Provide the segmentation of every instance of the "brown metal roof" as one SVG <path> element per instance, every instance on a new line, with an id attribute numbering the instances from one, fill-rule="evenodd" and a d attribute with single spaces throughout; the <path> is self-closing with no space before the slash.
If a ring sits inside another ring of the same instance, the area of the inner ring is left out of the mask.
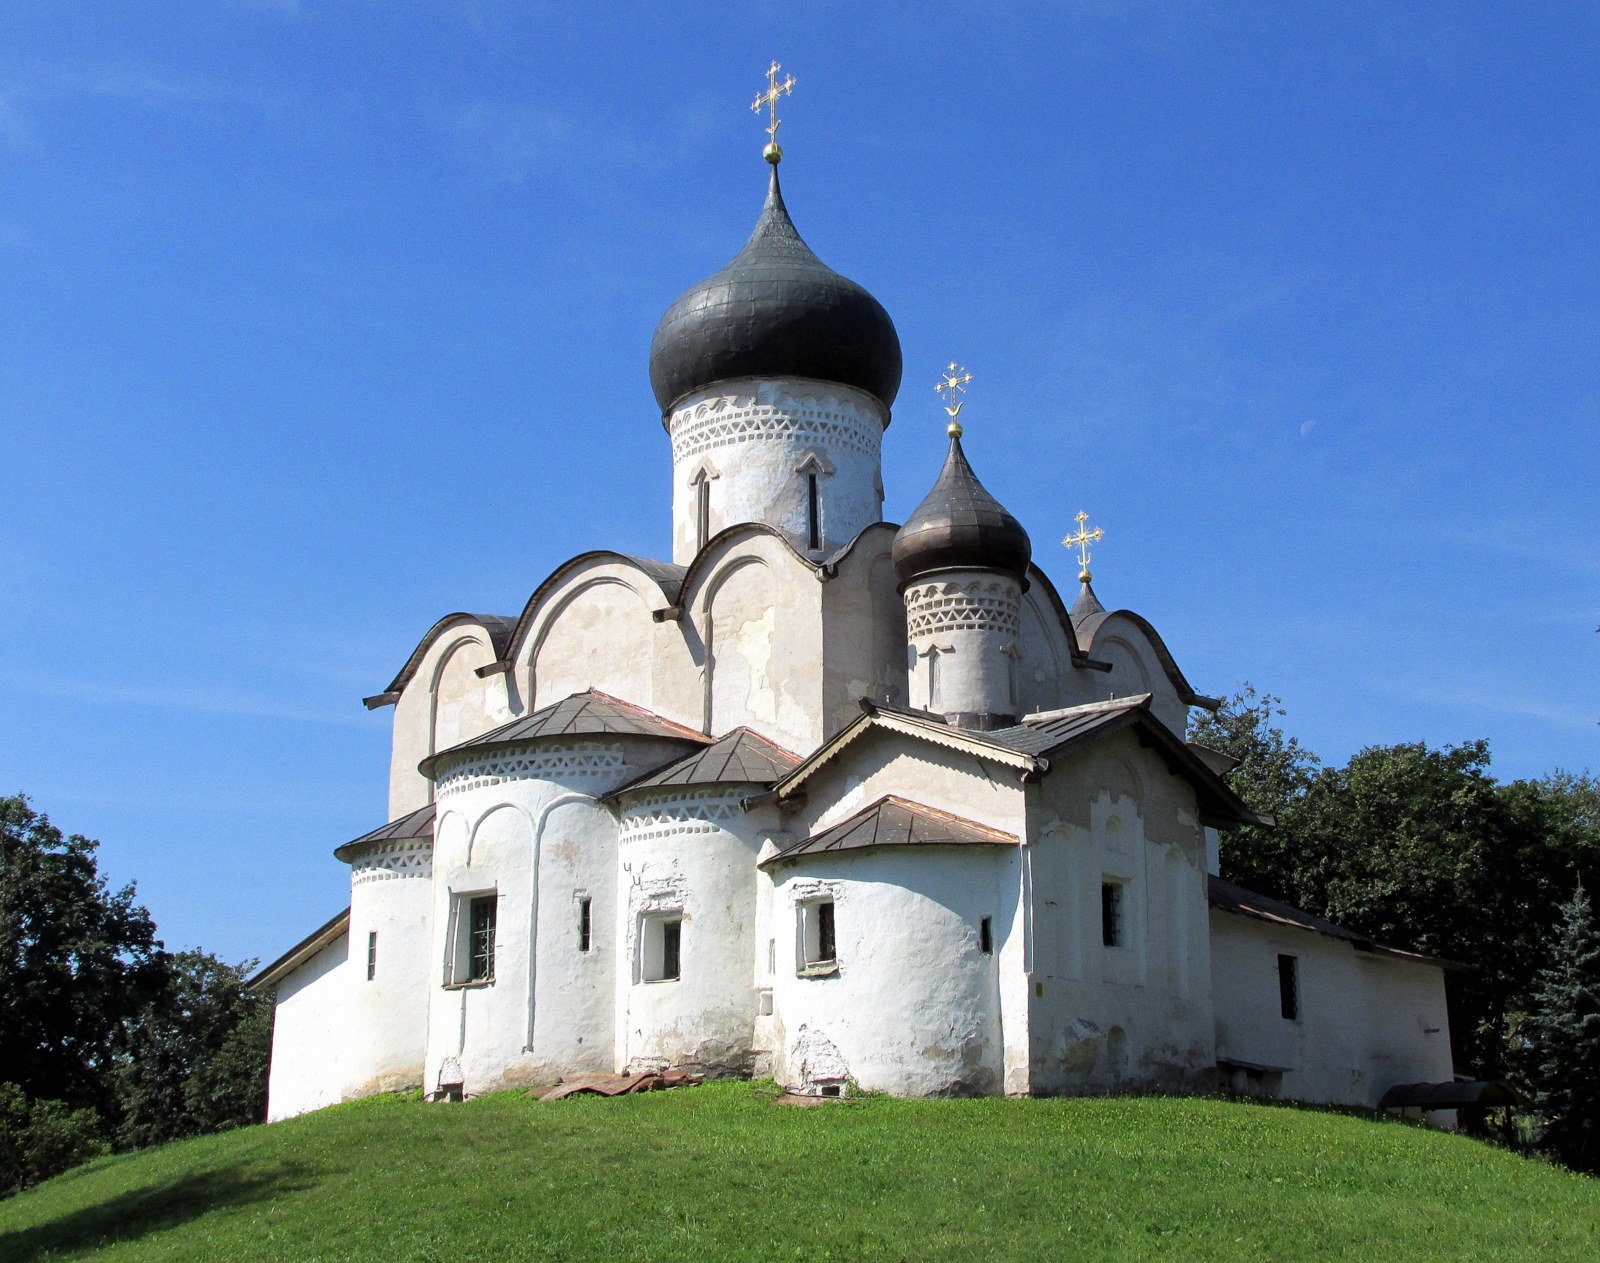
<path id="1" fill-rule="evenodd" d="M 334 852 L 336 858 L 347 861 L 353 854 L 355 849 L 366 844 L 433 837 L 436 804 L 431 803 L 337 847 Z"/>
<path id="2" fill-rule="evenodd" d="M 253 991 L 263 990 L 276 983 L 348 930 L 351 909 L 347 907 L 292 947 L 246 982 L 245 989 Z"/>
<path id="3" fill-rule="evenodd" d="M 462 624 L 476 624 L 486 632 L 496 658 L 502 657 L 509 643 L 515 621 L 508 616 L 456 612 L 439 619 L 421 639 L 403 666 L 384 692 L 363 700 L 369 709 L 394 703 L 419 668 L 428 650 L 439 636 L 452 627 Z"/>
<path id="4" fill-rule="evenodd" d="M 763 861 L 762 867 L 804 855 L 892 846 L 971 845 L 1017 845 L 1019 840 L 1016 836 L 928 806 L 889 795 L 838 824 L 808 837 Z"/>
<path id="5" fill-rule="evenodd" d="M 1383 946 L 1366 936 L 1283 902 L 1249 890 L 1211 873 L 1208 877 L 1208 895 L 1210 906 L 1219 910 L 1276 924 L 1321 934 L 1346 941 L 1359 950 L 1454 969 L 1466 968 L 1458 963 L 1405 950 Z"/>
<path id="6" fill-rule="evenodd" d="M 421 760 L 419 770 L 428 777 L 443 759 L 460 753 L 496 747 L 526 744 L 548 738 L 599 735 L 643 736 L 681 740 L 700 745 L 709 744 L 710 739 L 700 732 L 664 718 L 648 710 L 590 688 Z"/>
<path id="7" fill-rule="evenodd" d="M 735 729 L 705 748 L 692 752 L 684 758 L 615 791 L 608 798 L 631 792 L 664 787 L 721 784 L 770 785 L 789 773 L 801 762 L 799 757 L 746 727 Z"/>

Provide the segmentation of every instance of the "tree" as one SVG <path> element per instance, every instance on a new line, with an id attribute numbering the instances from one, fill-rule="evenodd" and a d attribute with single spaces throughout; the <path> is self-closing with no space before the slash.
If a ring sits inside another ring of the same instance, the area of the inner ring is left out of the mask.
<path id="1" fill-rule="evenodd" d="M 1581 1171 L 1600 1172 L 1600 936 L 1585 889 L 1580 884 L 1570 901 L 1562 906 L 1552 965 L 1539 975 L 1530 1025 L 1535 1110 L 1543 1117 L 1539 1145 L 1563 1163 Z"/>
<path id="2" fill-rule="evenodd" d="M 1278 829 L 1244 826 L 1225 834 L 1222 840 L 1224 873 L 1229 879 L 1266 894 L 1292 900 L 1294 859 L 1290 816 L 1317 774 L 1321 761 L 1275 722 L 1286 714 L 1277 695 L 1259 692 L 1247 681 L 1238 692 L 1225 699 L 1216 712 L 1201 712 L 1190 722 L 1189 739 L 1240 761 L 1228 777 L 1228 783 L 1253 810 L 1278 817 Z"/>
<path id="3" fill-rule="evenodd" d="M 247 992 L 243 985 L 254 963 L 233 967 L 207 952 L 187 951 L 167 956 L 167 976 L 161 992 L 130 1025 L 127 1055 L 118 1066 L 119 1144 L 136 1148 L 264 1120 L 272 1009 L 270 999 Z"/>
<path id="4" fill-rule="evenodd" d="M 63 1101 L 67 1107 L 88 1107 L 107 1117 L 114 1111 L 109 1076 L 126 1024 L 158 995 L 166 971 L 149 912 L 135 902 L 133 885 L 112 892 L 97 869 L 98 842 L 76 835 L 65 837 L 21 795 L 0 798 L 0 1015 L 0 1081 L 13 1083 L 32 1101 Z"/>
<path id="5" fill-rule="evenodd" d="M 0 1198 L 109 1151 L 98 1114 L 87 1108 L 73 1109 L 56 1100 L 30 1101 L 16 1084 L 0 1082 Z"/>

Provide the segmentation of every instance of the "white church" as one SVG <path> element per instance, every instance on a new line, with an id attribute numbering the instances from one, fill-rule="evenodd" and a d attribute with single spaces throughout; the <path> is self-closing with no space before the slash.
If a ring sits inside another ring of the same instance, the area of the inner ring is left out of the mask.
<path id="1" fill-rule="evenodd" d="M 274 1120 L 375 1092 L 416 1088 L 446 1098 L 594 1073 L 677 1067 L 719 1076 L 770 1076 L 797 1093 L 943 1095 L 1222 1090 L 1370 1107 L 1394 1084 L 1451 1079 L 1443 964 L 1377 943 L 1228 882 L 1218 874 L 1218 831 L 1257 820 L 1227 785 L 1228 758 L 1185 741 L 1189 708 L 1218 705 L 1196 691 L 1144 616 L 1101 607 L 1085 568 L 1071 608 L 1031 558 L 1030 536 L 978 480 L 961 445 L 959 371 L 948 373 L 950 451 L 938 480 L 904 526 L 883 521 L 881 442 L 902 377 L 901 347 L 889 314 L 864 288 L 828 269 L 799 237 L 780 192 L 775 134 L 766 201 L 742 250 L 667 308 L 650 345 L 649 373 L 671 455 L 671 561 L 594 550 L 557 565 L 517 615 L 451 613 L 432 625 L 370 708 L 393 708 L 389 821 L 333 851 L 350 870 L 350 905 L 252 980 L 277 998 L 268 1111 Z"/>

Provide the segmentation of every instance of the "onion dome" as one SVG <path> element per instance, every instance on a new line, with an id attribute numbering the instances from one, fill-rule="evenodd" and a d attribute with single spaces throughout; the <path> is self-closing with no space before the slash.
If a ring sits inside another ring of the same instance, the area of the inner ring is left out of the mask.
<path id="1" fill-rule="evenodd" d="M 932 489 L 896 534 L 892 548 L 892 561 L 903 583 L 935 571 L 957 568 L 982 569 L 1012 574 L 1027 588 L 1026 576 L 1031 557 L 1031 541 L 1021 524 L 982 486 L 963 453 L 959 433 L 952 433 L 950 449 L 944 466 Z"/>
<path id="2" fill-rule="evenodd" d="M 868 291 L 824 265 L 803 242 L 786 211 L 774 162 L 767 199 L 751 237 L 729 264 L 679 297 L 665 313 L 653 336 L 649 365 L 652 387 L 664 415 L 683 396 L 718 381 L 737 378 L 810 378 L 859 388 L 890 407 L 901 383 L 902 361 L 899 339 L 888 313 Z"/>

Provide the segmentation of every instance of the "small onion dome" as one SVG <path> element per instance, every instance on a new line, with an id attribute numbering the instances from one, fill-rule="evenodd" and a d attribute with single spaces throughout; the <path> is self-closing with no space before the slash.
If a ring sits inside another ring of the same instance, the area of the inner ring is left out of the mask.
<path id="1" fill-rule="evenodd" d="M 662 317 L 652 340 L 649 368 L 654 393 L 665 415 L 681 397 L 717 381 L 739 378 L 807 378 L 853 386 L 891 406 L 902 376 L 901 348 L 895 327 L 882 305 L 862 287 L 826 267 L 804 243 L 790 219 L 781 194 L 777 169 L 773 164 L 768 195 L 753 234 L 729 264 L 679 297 Z"/>
<path id="2" fill-rule="evenodd" d="M 1031 543 L 1025 529 L 981 484 L 964 455 L 959 435 L 953 435 L 947 460 L 933 488 L 895 535 L 891 557 L 902 583 L 935 571 L 956 568 L 973 568 L 1009 573 L 1027 587 L 1026 576 L 1031 557 Z"/>

